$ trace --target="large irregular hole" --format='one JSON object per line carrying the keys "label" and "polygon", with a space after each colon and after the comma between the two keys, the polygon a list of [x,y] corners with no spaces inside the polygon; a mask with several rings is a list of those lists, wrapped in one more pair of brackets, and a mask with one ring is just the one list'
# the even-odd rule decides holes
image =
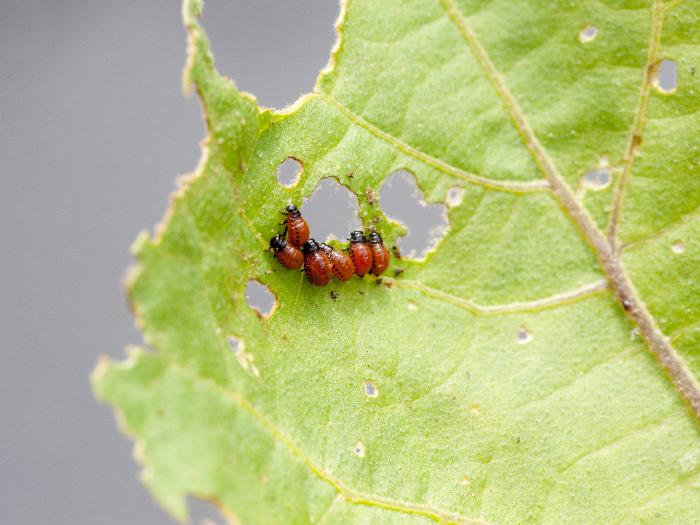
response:
{"label": "large irregular hole", "polygon": [[[320,69],[328,63],[328,50],[332,47],[336,37],[333,24],[338,15],[338,2],[325,0],[285,1],[211,1],[205,5],[203,22],[213,47],[218,70],[235,80],[240,89],[256,94],[261,105],[281,108],[293,103],[300,95],[309,91],[312,87]],[[249,52],[254,41],[255,53]]]}
{"label": "large irregular hole", "polygon": [[287,188],[293,188],[299,181],[303,167],[299,160],[289,157],[278,165],[277,172],[277,181],[283,186]]}
{"label": "large irregular hole", "polygon": [[277,303],[276,298],[269,288],[258,281],[253,279],[248,281],[245,292],[245,298],[248,305],[258,313],[261,317],[269,317],[273,311]]}
{"label": "large irregular hole", "polygon": [[580,30],[579,35],[579,39],[581,43],[588,43],[592,41],[596,38],[598,34],[598,28],[592,25],[587,25]]}
{"label": "large irregular hole", "polygon": [[357,198],[352,192],[332,178],[323,178],[319,183],[315,191],[303,204],[303,215],[309,223],[311,237],[319,241],[326,241],[331,238],[343,241],[348,238],[350,231],[362,229],[362,224],[358,217],[359,205]]}
{"label": "large irregular hole", "polygon": [[656,65],[652,82],[656,89],[660,92],[666,94],[672,93],[676,90],[677,84],[677,66],[675,61],[667,59],[665,59]]}
{"label": "large irregular hole", "polygon": [[429,251],[433,249],[446,233],[449,225],[444,204],[425,202],[423,194],[416,184],[415,177],[409,171],[399,170],[389,176],[382,185],[380,193],[380,204],[384,213],[388,216],[403,223],[408,228],[408,235],[398,238],[397,243],[403,257],[423,259]]}

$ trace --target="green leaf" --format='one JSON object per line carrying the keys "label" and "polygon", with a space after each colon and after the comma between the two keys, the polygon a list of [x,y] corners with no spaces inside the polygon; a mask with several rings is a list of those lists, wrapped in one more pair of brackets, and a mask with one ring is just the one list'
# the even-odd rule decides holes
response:
{"label": "green leaf", "polygon": [[[700,514],[700,179],[697,145],[700,127],[700,9],[698,1],[509,2],[345,0],[337,46],[313,93],[283,111],[264,109],[215,71],[206,38],[196,20],[202,5],[193,0],[183,4],[190,45],[185,80],[201,97],[209,131],[200,167],[182,183],[156,235],[141,234],[133,248],[139,263],[127,278],[130,297],[149,349],[132,348],[125,362],[102,360],[92,376],[96,394],[117,409],[123,429],[134,437],[145,483],[166,509],[183,519],[186,494],[212,500],[235,523],[592,523],[696,523]],[[314,289],[300,273],[282,269],[265,249],[282,205],[309,197],[321,178],[334,177],[358,196],[364,225],[376,224],[390,246],[406,231],[367,200],[367,188],[378,195],[383,179],[400,168],[412,172],[429,202],[449,202],[449,232],[424,261],[402,261],[405,272],[380,284],[369,278]],[[273,314],[263,318],[246,304],[245,287],[252,278],[266,284],[277,298]],[[277,184],[275,169],[288,156],[302,161],[303,175],[292,190]],[[665,58],[677,64],[677,88],[667,93],[657,85],[658,64]],[[461,204],[446,195],[462,191]]]}

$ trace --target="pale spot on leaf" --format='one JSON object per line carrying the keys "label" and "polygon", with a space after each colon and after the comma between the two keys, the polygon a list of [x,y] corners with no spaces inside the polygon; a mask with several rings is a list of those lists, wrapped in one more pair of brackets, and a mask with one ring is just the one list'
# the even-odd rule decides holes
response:
{"label": "pale spot on leaf", "polygon": [[687,451],[679,460],[680,467],[683,472],[690,472],[696,468],[700,462],[700,448],[694,448]]}
{"label": "pale spot on leaf", "polygon": [[230,334],[227,339],[230,347],[242,368],[255,377],[259,377],[259,371],[253,362],[254,360],[254,356],[246,352],[244,341]]}

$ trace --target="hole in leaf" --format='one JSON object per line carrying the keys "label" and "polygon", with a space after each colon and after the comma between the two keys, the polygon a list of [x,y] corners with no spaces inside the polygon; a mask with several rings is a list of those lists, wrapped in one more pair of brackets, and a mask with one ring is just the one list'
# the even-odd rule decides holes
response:
{"label": "hole in leaf", "polygon": [[277,172],[277,179],[279,184],[287,188],[293,188],[299,181],[303,167],[300,161],[292,157],[288,157],[278,165]]}
{"label": "hole in leaf", "polygon": [[592,41],[597,37],[598,31],[597,27],[592,25],[588,25],[580,30],[579,35],[579,39],[581,43],[588,43]]}
{"label": "hole in leaf", "polygon": [[378,396],[378,390],[373,382],[369,381],[366,381],[363,386],[364,387],[364,391],[367,396],[373,398]]}
{"label": "hole in leaf", "polygon": [[533,338],[531,334],[526,328],[522,327],[517,331],[516,338],[516,342],[519,344],[526,344],[530,342]]}
{"label": "hole in leaf", "polygon": [[685,245],[683,241],[679,240],[678,240],[673,243],[671,248],[672,248],[673,253],[677,254],[681,254],[685,252]]}
{"label": "hole in leaf", "polygon": [[597,168],[584,174],[582,178],[582,184],[587,188],[594,190],[600,190],[604,189],[610,185],[611,179],[610,169],[604,168]]}
{"label": "hole in leaf", "polygon": [[245,292],[245,298],[248,305],[258,313],[261,317],[269,317],[273,311],[277,303],[276,298],[269,288],[258,281],[254,279],[248,281]]}
{"label": "hole in leaf", "polygon": [[404,257],[422,259],[433,249],[446,233],[449,225],[444,204],[425,202],[423,194],[416,184],[415,177],[409,171],[399,170],[392,174],[383,182],[380,193],[380,204],[384,213],[393,219],[403,223],[408,228],[408,234],[397,239],[397,244]]}
{"label": "hole in leaf", "polygon": [[465,190],[464,188],[457,186],[448,189],[446,196],[446,205],[451,208],[454,207],[459,206],[463,201]]}
{"label": "hole in leaf", "polygon": [[308,221],[312,237],[318,241],[325,241],[332,237],[344,241],[352,230],[362,229],[362,224],[358,216],[359,205],[356,195],[332,178],[325,178],[320,180],[318,185],[314,192],[303,204],[303,215]]}
{"label": "hole in leaf", "polygon": [[657,90],[662,93],[667,94],[673,93],[676,89],[677,85],[677,70],[676,61],[665,59],[655,65],[652,83]]}
{"label": "hole in leaf", "polygon": [[365,456],[365,448],[364,444],[360,441],[359,440],[353,448],[353,453],[354,451],[355,455],[361,458]]}
{"label": "hole in leaf", "polygon": [[[338,3],[330,1],[279,2],[259,1],[220,1],[205,3],[203,23],[214,49],[218,71],[234,79],[240,89],[256,94],[261,105],[282,108],[292,103],[314,83],[319,71],[328,61],[328,53],[336,39],[333,23],[338,15]],[[251,42],[255,42],[255,60],[250,52]]]}
{"label": "hole in leaf", "polygon": [[607,188],[611,182],[611,171],[608,158],[606,156],[602,156],[599,160],[598,165],[592,168],[582,176],[581,181],[582,187],[596,191],[597,191]]}

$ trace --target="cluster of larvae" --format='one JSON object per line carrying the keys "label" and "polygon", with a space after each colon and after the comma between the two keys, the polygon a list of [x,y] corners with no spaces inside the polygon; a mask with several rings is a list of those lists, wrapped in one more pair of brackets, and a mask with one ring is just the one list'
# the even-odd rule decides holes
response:
{"label": "cluster of larvae", "polygon": [[354,275],[362,277],[368,273],[379,276],[388,268],[390,256],[378,232],[372,230],[367,238],[362,231],[352,231],[349,238],[350,244],[346,253],[324,243],[319,243],[309,237],[309,226],[295,205],[288,205],[285,210],[286,219],[281,223],[286,226],[283,232],[274,236],[270,241],[270,248],[279,262],[288,269],[298,269],[302,267],[310,283],[316,286],[323,286],[329,283],[334,277],[341,281],[348,281]]}

